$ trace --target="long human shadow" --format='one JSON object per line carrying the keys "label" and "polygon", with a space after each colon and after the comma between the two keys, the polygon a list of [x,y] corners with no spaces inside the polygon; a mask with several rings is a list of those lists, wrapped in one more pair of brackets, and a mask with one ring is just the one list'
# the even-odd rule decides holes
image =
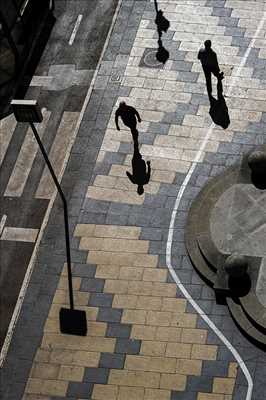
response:
{"label": "long human shadow", "polygon": [[216,99],[211,95],[209,96],[210,102],[210,106],[209,113],[212,119],[212,120],[215,124],[220,126],[224,129],[228,128],[230,124],[230,119],[227,105],[225,99],[223,95],[223,89],[222,80],[218,77],[217,84],[217,95],[218,99]]}
{"label": "long human shadow", "polygon": [[150,177],[151,170],[150,161],[145,162],[142,158],[142,156],[139,151],[139,147],[138,140],[133,137],[134,145],[134,151],[132,159],[132,173],[126,171],[126,173],[129,179],[133,184],[137,185],[137,193],[141,196],[144,192],[144,185],[148,184]]}
{"label": "long human shadow", "polygon": [[166,33],[170,25],[169,21],[164,17],[163,12],[162,10],[158,10],[158,5],[157,0],[154,0],[155,9],[156,13],[155,23],[157,27],[158,37],[158,47],[156,55],[156,59],[160,62],[164,64],[166,63],[166,62],[169,58],[169,54],[168,50],[164,48],[162,40],[162,33],[164,32]]}

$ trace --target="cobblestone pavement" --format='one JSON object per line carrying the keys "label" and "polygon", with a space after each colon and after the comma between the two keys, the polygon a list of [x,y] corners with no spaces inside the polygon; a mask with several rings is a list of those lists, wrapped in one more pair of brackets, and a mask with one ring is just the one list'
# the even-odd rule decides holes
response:
{"label": "cobblestone pavement", "polygon": [[[266,355],[243,337],[234,324],[225,306],[216,304],[212,290],[207,287],[193,270],[184,245],[184,228],[189,205],[206,182],[234,163],[239,162],[243,153],[266,141],[266,22],[260,25],[257,39],[252,40],[266,11],[266,1],[206,0],[157,1],[170,23],[170,29],[163,36],[163,45],[171,55],[165,66],[149,67],[144,64],[144,56],[157,47],[157,31],[154,23],[155,13],[153,1],[123,0],[81,126],[74,144],[63,182],[73,187],[69,208],[72,240],[73,280],[76,308],[86,310],[89,331],[86,337],[61,335],[58,326],[58,311],[68,300],[64,242],[61,207],[56,202],[40,247],[37,261],[2,373],[4,400],[81,400],[85,399],[102,400],[220,400],[265,399]],[[225,130],[215,127],[183,194],[178,210],[173,233],[172,264],[177,275],[191,296],[237,350],[245,363],[254,383],[252,397],[247,397],[248,383],[234,356],[184,297],[170,277],[165,256],[169,225],[176,197],[211,124],[204,77],[197,59],[197,51],[205,39],[211,39],[225,77],[224,86],[231,121],[229,128]],[[142,121],[139,125],[139,149],[146,161],[151,160],[151,181],[145,188],[145,194],[140,197],[126,175],[131,169],[133,146],[130,132],[121,125],[121,132],[115,129],[114,112],[122,99],[139,110]],[[239,65],[238,76],[232,77]]]}

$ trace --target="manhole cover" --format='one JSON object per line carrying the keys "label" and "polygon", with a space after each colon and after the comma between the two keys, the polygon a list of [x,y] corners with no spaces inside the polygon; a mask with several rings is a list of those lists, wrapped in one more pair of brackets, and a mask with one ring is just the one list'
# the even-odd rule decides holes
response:
{"label": "manhole cover", "polygon": [[157,67],[163,65],[163,63],[157,60],[156,56],[157,52],[157,50],[153,50],[146,54],[144,58],[144,63],[149,67]]}

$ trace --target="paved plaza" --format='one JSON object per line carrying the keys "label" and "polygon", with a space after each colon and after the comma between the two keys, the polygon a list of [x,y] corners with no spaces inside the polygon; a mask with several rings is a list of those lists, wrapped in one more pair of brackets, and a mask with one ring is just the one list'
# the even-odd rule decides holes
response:
{"label": "paved plaza", "polygon": [[[226,306],[216,304],[214,292],[200,278],[191,263],[185,246],[184,233],[189,207],[206,183],[242,159],[242,155],[266,143],[266,2],[262,0],[158,0],[158,5],[171,25],[162,38],[163,46],[169,51],[169,60],[164,64],[148,62],[158,47],[154,2],[141,0],[122,0],[119,4],[110,38],[104,53],[80,127],[74,142],[62,182],[69,200],[74,298],[76,308],[86,312],[88,331],[85,337],[61,334],[59,328],[59,309],[68,306],[68,290],[62,208],[59,198],[55,202],[40,245],[34,268],[1,374],[2,400],[264,400],[266,391],[266,354],[248,341],[238,330]],[[204,76],[197,54],[205,39],[211,39],[224,75],[223,88],[231,124],[225,130],[214,124],[209,114],[209,103]],[[145,161],[150,161],[151,175],[149,183],[144,185],[144,194],[140,195],[125,173],[132,172],[133,143],[130,131],[120,122],[120,131],[116,131],[115,112],[121,100],[136,108],[142,120],[138,125],[139,151]],[[265,233],[265,217],[260,221],[251,220]],[[216,96],[216,78],[213,77],[213,95]],[[218,236],[217,243],[229,244]],[[227,215],[220,216],[230,225]]]}

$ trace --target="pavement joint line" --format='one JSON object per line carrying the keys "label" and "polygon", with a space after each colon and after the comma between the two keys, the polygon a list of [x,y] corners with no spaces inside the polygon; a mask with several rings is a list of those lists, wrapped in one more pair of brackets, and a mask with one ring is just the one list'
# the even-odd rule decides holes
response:
{"label": "pavement joint line", "polygon": [[[33,270],[38,248],[48,221],[53,205],[57,195],[57,191],[55,189],[53,196],[52,196],[45,214],[31,258],[20,290],[17,302],[10,321],[5,339],[0,354],[0,369],[2,367],[6,357],[20,312]],[[67,164],[71,149],[73,145],[81,123],[84,114],[89,101],[96,78],[99,71],[102,60],[110,39],[112,31],[114,26],[123,0],[118,0],[118,2],[109,30],[104,45],[91,82],[86,95],[73,135],[72,139],[66,152],[66,156],[60,173],[58,177],[59,184],[60,183],[64,173]]]}
{"label": "pavement joint line", "polygon": [[8,215],[4,214],[1,219],[0,224],[0,236],[1,238],[4,229],[7,218],[7,216]]}
{"label": "pavement joint line", "polygon": [[70,47],[73,43],[75,39],[75,37],[77,33],[79,26],[83,17],[82,13],[81,15],[80,13],[78,16],[74,27],[69,41],[69,43]]}
{"label": "pavement joint line", "polygon": [[[207,132],[205,137],[187,174],[178,192],[172,213],[168,233],[166,248],[166,264],[169,271],[176,284],[186,298],[197,312],[221,340],[233,355],[238,363],[244,374],[248,383],[248,388],[246,396],[246,400],[251,400],[253,388],[253,381],[249,371],[245,363],[238,352],[223,334],[205,313],[188,292],[178,277],[171,263],[171,253],[175,220],[179,205],[186,187],[189,182],[192,175],[205,147],[216,124],[212,123]],[[251,50],[266,20],[266,12],[264,12],[261,19],[254,36],[247,49],[238,67],[230,85],[227,95],[230,95],[236,79],[245,64]]]}

